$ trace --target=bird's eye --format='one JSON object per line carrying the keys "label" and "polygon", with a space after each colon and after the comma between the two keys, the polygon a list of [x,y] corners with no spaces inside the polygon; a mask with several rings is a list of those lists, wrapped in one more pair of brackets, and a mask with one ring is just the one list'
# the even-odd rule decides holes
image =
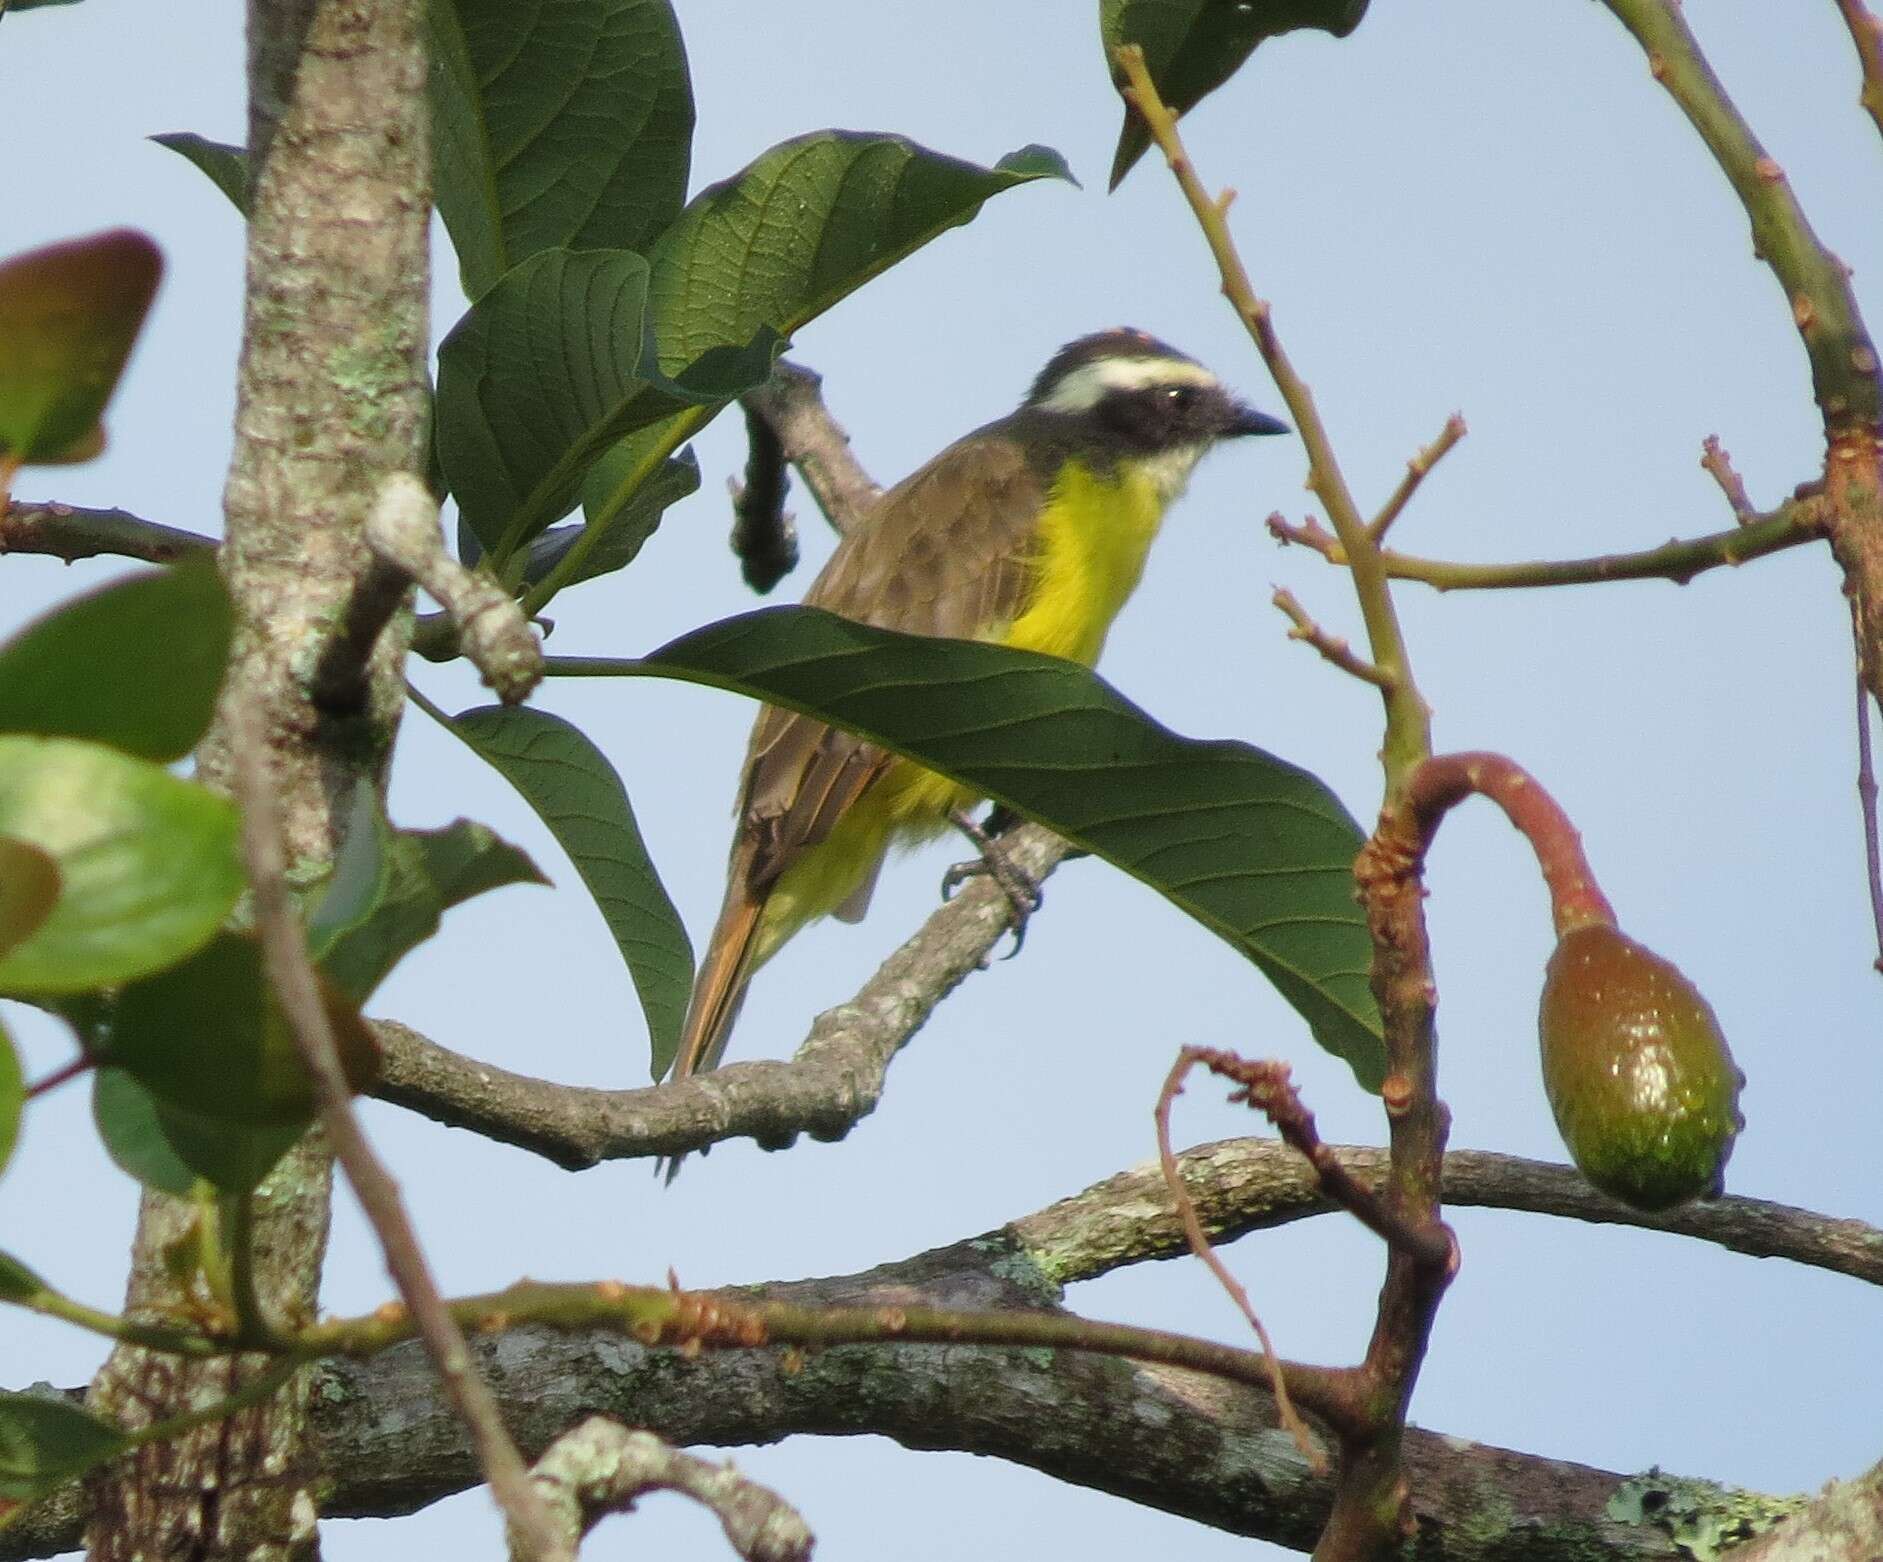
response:
{"label": "bird's eye", "polygon": [[1191,406],[1196,397],[1195,387],[1183,385],[1167,387],[1165,393],[1168,403],[1177,410],[1184,410]]}

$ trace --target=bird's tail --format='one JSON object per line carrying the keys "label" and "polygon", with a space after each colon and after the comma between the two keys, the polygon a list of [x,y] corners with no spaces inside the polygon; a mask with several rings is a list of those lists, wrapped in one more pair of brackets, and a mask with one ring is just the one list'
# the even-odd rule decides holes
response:
{"label": "bird's tail", "polygon": [[[692,996],[670,1077],[676,1080],[715,1069],[721,1061],[760,952],[760,935],[767,894],[753,895],[742,882],[743,876],[734,872],[718,921],[697,972]],[[656,1164],[668,1184],[672,1183],[684,1156],[674,1156]]]}

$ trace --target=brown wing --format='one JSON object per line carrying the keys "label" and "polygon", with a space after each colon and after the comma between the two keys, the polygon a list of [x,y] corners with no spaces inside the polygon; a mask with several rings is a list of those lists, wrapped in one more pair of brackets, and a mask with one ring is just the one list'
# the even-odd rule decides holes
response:
{"label": "brown wing", "polygon": [[[866,522],[844,538],[804,599],[806,603],[868,624],[919,634],[973,639],[1019,616],[1031,587],[1030,533],[1045,496],[1045,482],[1019,443],[994,425],[962,439],[886,494]],[[826,838],[837,820],[888,765],[893,757],[855,737],[798,714],[767,707],[755,725],[748,753],[740,823],[743,842],[756,848],[748,859],[747,887],[764,892],[805,850]]]}

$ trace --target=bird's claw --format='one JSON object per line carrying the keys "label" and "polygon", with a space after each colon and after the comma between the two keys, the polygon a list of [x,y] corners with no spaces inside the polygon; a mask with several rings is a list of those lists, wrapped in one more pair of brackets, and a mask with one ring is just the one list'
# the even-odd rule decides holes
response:
{"label": "bird's claw", "polygon": [[943,875],[941,888],[942,898],[947,901],[970,878],[990,876],[999,887],[1009,902],[1013,947],[1003,958],[1009,960],[1021,951],[1031,915],[1044,903],[1042,886],[1011,859],[998,841],[964,812],[953,815],[953,822],[975,845],[980,854],[978,858],[952,865]]}

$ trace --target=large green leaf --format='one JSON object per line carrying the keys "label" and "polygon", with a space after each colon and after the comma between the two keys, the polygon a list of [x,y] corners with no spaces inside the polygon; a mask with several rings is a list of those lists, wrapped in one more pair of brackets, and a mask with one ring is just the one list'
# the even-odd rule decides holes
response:
{"label": "large green leaf", "polygon": [[16,1502],[33,1500],[122,1451],[129,1443],[123,1432],[65,1399],[24,1393],[0,1392],[0,1497]]}
{"label": "large green leaf", "polygon": [[498,567],[574,505],[590,466],[616,441],[683,408],[717,405],[764,379],[781,344],[768,333],[754,333],[739,347],[698,354],[675,379],[660,373],[647,312],[648,262],[630,251],[550,251],[535,255],[501,277],[440,344],[435,441],[444,476],[468,526]]}
{"label": "large green leaf", "polygon": [[[1136,44],[1144,50],[1147,68],[1164,102],[1180,116],[1229,79],[1261,41],[1301,28],[1315,28],[1342,38],[1355,29],[1365,13],[1370,0],[1100,0],[1101,37],[1108,55],[1117,45]],[[1142,119],[1127,111],[1112,166],[1109,186],[1114,190],[1151,143]]]}
{"label": "large green leaf", "polygon": [[684,45],[669,0],[429,0],[428,14],[437,206],[456,247],[466,295],[477,300],[511,267],[546,249],[644,249],[681,209],[687,184],[694,113]]}
{"label": "large green leaf", "polygon": [[387,823],[371,787],[363,785],[356,794],[347,835],[326,892],[309,921],[309,945],[327,978],[362,1004],[405,954],[436,932],[444,911],[478,894],[513,883],[549,883],[528,855],[480,824],[462,819],[436,831],[396,831]]}
{"label": "large green leaf", "polygon": [[244,884],[236,850],[237,818],[229,802],[150,763],[93,743],[61,738],[0,735],[0,833],[40,848],[55,860],[62,878],[61,897],[37,930],[0,959],[0,993],[26,995],[68,993],[123,982],[173,963],[205,944],[232,908]]}
{"label": "large green leaf", "polygon": [[862,734],[1039,820],[1158,890],[1250,958],[1309,1022],[1322,1046],[1347,1060],[1362,1083],[1376,1090],[1384,1073],[1379,1021],[1368,986],[1371,945],[1353,894],[1351,867],[1363,835],[1336,797],[1311,774],[1243,742],[1190,740],[1169,732],[1086,668],[1066,660],[975,642],[934,640],[870,628],[813,609],[776,607],[733,618],[688,635],[639,660],[551,658],[551,673],[674,677],[732,690],[814,715]]}
{"label": "large green leaf", "polygon": [[649,857],[622,781],[604,754],[576,727],[559,717],[534,708],[490,706],[467,711],[447,722],[449,729],[509,780],[539,815],[571,859],[601,911],[636,987],[648,1025],[653,1078],[661,1079],[674,1057],[692,985],[693,955],[686,931]]}
{"label": "large green leaf", "polygon": [[226,590],[213,564],[193,562],[123,580],[78,598],[36,621],[0,648],[0,731],[94,739],[146,759],[169,763],[191,752],[208,726],[225,668],[233,618]]}
{"label": "large green leaf", "polygon": [[183,157],[210,179],[245,218],[248,212],[249,192],[246,149],[238,146],[212,141],[194,132],[173,132],[153,135],[150,140]]}
{"label": "large green leaf", "polygon": [[102,412],[116,386],[152,300],[162,268],[161,254],[149,237],[131,230],[115,230],[30,251],[0,264],[0,464],[77,462],[89,459],[103,448]]}
{"label": "large green leaf", "polygon": [[743,344],[766,328],[785,338],[850,292],[948,229],[966,222],[996,193],[1043,178],[1072,178],[1062,158],[1047,148],[1025,147],[989,169],[929,151],[901,137],[823,130],[781,143],[731,178],[701,191],[660,238],[653,251],[652,295],[661,362],[671,373],[713,348]]}
{"label": "large green leaf", "polygon": [[26,938],[46,920],[57,901],[62,877],[56,861],[41,849],[7,837],[0,837],[0,957]]}
{"label": "large green leaf", "polygon": [[16,1143],[25,1099],[25,1086],[18,1054],[4,1025],[0,1023],[0,1172],[5,1169]]}

